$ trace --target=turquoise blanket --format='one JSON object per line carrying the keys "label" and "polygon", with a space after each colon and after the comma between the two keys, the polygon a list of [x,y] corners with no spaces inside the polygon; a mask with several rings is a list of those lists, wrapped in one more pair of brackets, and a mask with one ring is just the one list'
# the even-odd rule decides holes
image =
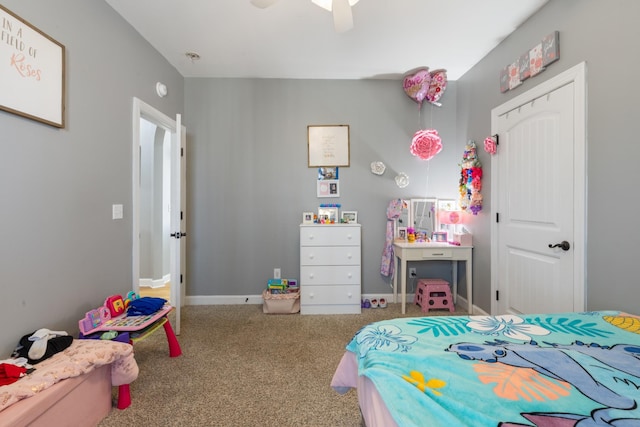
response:
{"label": "turquoise blanket", "polygon": [[528,315],[480,316],[446,316],[396,319],[372,323],[361,329],[346,347],[357,355],[359,372],[373,381],[398,426],[492,426],[511,427],[518,426],[575,427],[608,426],[640,426],[640,317],[614,311]]}

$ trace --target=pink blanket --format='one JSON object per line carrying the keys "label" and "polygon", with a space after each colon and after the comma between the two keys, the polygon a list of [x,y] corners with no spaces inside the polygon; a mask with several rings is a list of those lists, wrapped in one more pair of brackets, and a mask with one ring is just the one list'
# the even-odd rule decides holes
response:
{"label": "pink blanket", "polygon": [[134,357],[132,345],[119,342],[102,340],[80,340],[76,339],[69,348],[35,365],[35,371],[12,384],[0,387],[0,411],[17,402],[48,388],[62,380],[82,375],[90,372],[96,368],[111,364],[111,379],[113,387],[130,383],[138,377],[138,367]]}

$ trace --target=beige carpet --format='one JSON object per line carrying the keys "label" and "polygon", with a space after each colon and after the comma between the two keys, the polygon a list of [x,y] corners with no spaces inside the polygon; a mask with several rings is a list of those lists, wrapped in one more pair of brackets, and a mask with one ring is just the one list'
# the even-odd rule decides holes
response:
{"label": "beige carpet", "polygon": [[[135,355],[140,368],[140,376],[131,386],[132,406],[125,410],[113,409],[110,415],[101,422],[100,427],[148,426],[361,426],[361,420],[355,390],[339,396],[330,386],[330,381],[348,342],[361,327],[371,322],[400,316],[400,304],[389,304],[388,308],[366,309],[359,315],[316,315],[312,316],[263,314],[261,305],[189,306],[182,309],[182,334],[178,337],[184,354],[177,358],[169,358],[166,339],[162,329],[135,345]],[[424,315],[416,305],[409,305],[405,316],[416,317]],[[430,315],[448,315],[449,311],[431,311]]]}

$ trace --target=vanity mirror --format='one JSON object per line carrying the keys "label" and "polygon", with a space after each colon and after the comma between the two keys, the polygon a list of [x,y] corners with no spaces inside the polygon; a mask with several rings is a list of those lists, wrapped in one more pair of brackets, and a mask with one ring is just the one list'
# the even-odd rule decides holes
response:
{"label": "vanity mirror", "polygon": [[[410,227],[414,228],[417,236],[421,236],[431,239],[432,234],[437,228],[436,210],[438,201],[437,198],[413,198],[410,200],[409,219]],[[420,237],[417,238],[421,241]]]}

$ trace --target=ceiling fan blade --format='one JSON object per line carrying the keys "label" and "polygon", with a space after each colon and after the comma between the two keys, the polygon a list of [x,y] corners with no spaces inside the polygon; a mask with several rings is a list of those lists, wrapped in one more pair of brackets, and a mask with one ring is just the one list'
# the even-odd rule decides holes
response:
{"label": "ceiling fan blade", "polygon": [[250,0],[250,3],[256,7],[263,9],[268,7],[276,3],[278,1],[276,0]]}
{"label": "ceiling fan blade", "polygon": [[351,7],[348,0],[332,0],[332,10],[334,23],[334,27],[336,32],[344,32],[349,30],[353,28],[353,17]]}

